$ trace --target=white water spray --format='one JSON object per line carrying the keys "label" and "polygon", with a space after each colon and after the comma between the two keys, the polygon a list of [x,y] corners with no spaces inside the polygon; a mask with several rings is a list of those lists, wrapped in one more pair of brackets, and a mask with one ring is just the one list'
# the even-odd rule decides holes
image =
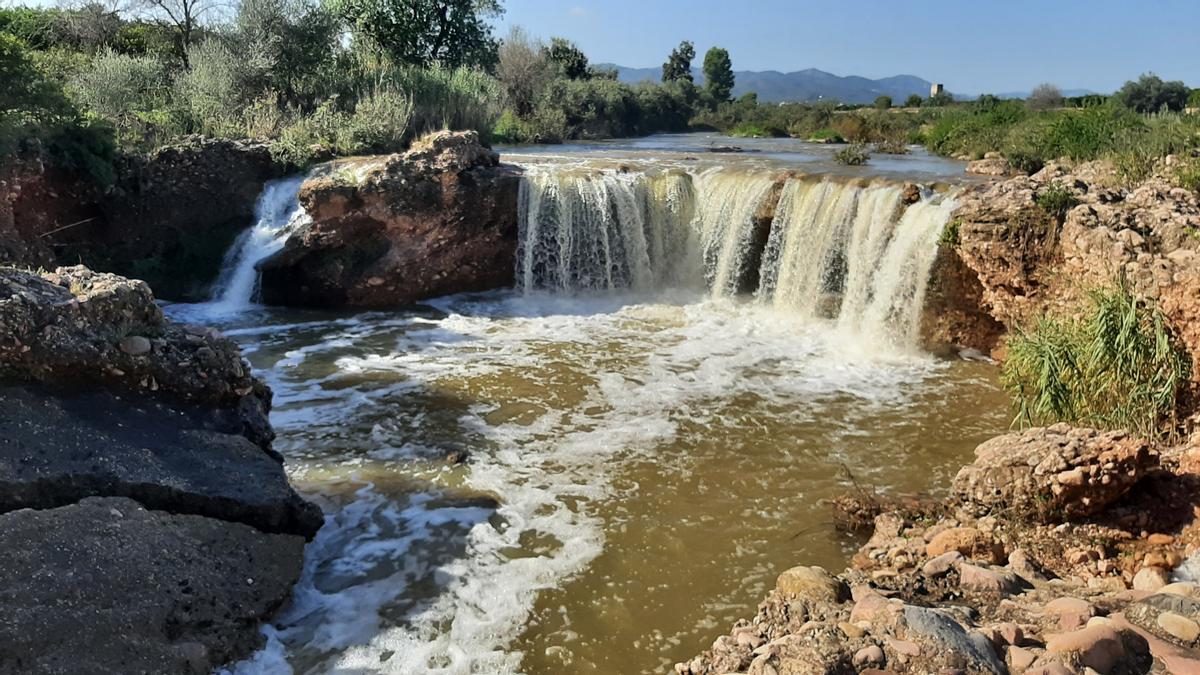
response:
{"label": "white water spray", "polygon": [[311,220],[298,200],[298,194],[305,177],[295,176],[267,183],[256,205],[256,223],[241,234],[226,255],[220,275],[212,289],[209,309],[212,314],[233,314],[252,307],[258,290],[259,274],[256,265],[282,248],[289,234]]}

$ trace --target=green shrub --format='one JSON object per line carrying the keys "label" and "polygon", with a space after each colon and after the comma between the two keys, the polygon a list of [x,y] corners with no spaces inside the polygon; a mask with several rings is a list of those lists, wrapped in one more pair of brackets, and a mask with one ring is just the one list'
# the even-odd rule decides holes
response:
{"label": "green shrub", "polygon": [[170,103],[167,74],[163,64],[150,57],[121,54],[106,48],[96,54],[90,65],[70,81],[68,89],[73,99],[85,109],[113,124],[123,142],[140,146],[150,146],[165,142],[171,133],[172,122],[162,109]]}
{"label": "green shrub", "polygon": [[336,148],[339,154],[359,154],[365,151],[393,152],[403,149],[410,133],[409,127],[413,112],[412,100],[404,93],[384,88],[380,88],[359,98],[354,111],[337,137]]}
{"label": "green shrub", "polygon": [[1200,158],[1193,157],[1183,161],[1173,169],[1173,176],[1176,184],[1185,189],[1195,192],[1200,192]]}
{"label": "green shrub", "polygon": [[962,221],[959,219],[954,219],[946,224],[939,236],[938,245],[947,248],[956,248],[960,242],[960,232]]}
{"label": "green shrub", "polygon": [[787,133],[782,129],[753,122],[745,122],[728,131],[728,135],[736,137],[753,138],[775,138],[787,136]]}
{"label": "green shrub", "polygon": [[237,54],[227,45],[217,39],[209,39],[188,48],[189,69],[178,73],[174,83],[174,100],[188,121],[188,128],[193,131],[219,136],[242,136],[241,116],[245,105],[251,101],[255,82],[262,78],[269,65],[260,54]]}
{"label": "green shrub", "polygon": [[835,143],[844,143],[845,139],[838,133],[831,129],[821,129],[807,135],[808,140],[816,142]]}
{"label": "green shrub", "polygon": [[868,162],[870,155],[866,145],[863,143],[853,143],[833,153],[835,160],[842,164],[852,166],[864,165]]}
{"label": "green shrub", "polygon": [[413,110],[410,128],[414,136],[442,129],[477,131],[486,142],[501,111],[502,93],[498,81],[482,71],[464,67],[450,69],[436,65],[429,68],[405,67],[390,69],[380,81],[397,90],[405,92],[412,100]]}
{"label": "green shrub", "polygon": [[1008,359],[1003,370],[1003,382],[1014,398],[1017,413],[1014,425],[1038,425],[1067,422],[1104,429],[1125,429],[1148,438],[1174,434],[1180,417],[1177,403],[1190,373],[1190,361],[1167,326],[1162,313],[1147,301],[1137,298],[1123,279],[1110,289],[1092,291],[1090,313],[1079,320],[1039,318],[1030,330],[1018,330],[1010,342]]}
{"label": "green shrub", "polygon": [[1066,188],[1057,184],[1052,184],[1046,188],[1034,198],[1035,203],[1049,214],[1061,222],[1069,211],[1080,203],[1078,199]]}

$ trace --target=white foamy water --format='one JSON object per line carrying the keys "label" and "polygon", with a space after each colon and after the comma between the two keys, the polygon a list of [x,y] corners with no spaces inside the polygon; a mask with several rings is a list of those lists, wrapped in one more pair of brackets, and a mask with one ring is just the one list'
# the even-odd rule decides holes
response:
{"label": "white foamy water", "polygon": [[256,222],[239,236],[227,254],[222,266],[222,271],[211,291],[211,301],[206,305],[211,316],[225,316],[244,311],[254,306],[258,288],[259,274],[255,265],[281,249],[290,233],[310,220],[297,198],[304,175],[267,182],[256,206]]}

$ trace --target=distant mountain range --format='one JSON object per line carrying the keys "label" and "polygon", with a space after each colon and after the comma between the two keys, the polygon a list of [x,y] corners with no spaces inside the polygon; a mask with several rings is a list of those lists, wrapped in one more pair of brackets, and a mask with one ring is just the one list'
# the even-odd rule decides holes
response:
{"label": "distant mountain range", "polygon": [[[733,93],[735,97],[748,92],[756,92],[760,101],[766,102],[834,100],[845,103],[871,103],[880,95],[889,95],[899,104],[910,95],[915,94],[925,97],[929,95],[931,82],[915,76],[899,75],[875,80],[856,76],[838,76],[815,68],[787,73],[776,71],[735,71],[735,85]],[[621,82],[661,81],[661,68],[631,68],[610,64],[598,64],[598,68],[615,69]],[[693,68],[693,76],[697,84],[703,84],[703,75],[699,68]]]}
{"label": "distant mountain range", "polygon": [[[831,100],[851,104],[871,103],[880,95],[890,96],[898,106],[913,93],[923,97],[929,96],[932,83],[920,77],[909,75],[899,75],[878,79],[855,76],[839,76],[821,70],[811,69],[785,73],[777,71],[735,71],[735,86],[732,94],[736,97],[748,92],[756,92],[761,102],[809,102],[821,100]],[[611,64],[597,64],[598,68],[617,70],[619,81],[630,83],[645,81],[657,82],[661,80],[661,68],[632,68]],[[1029,92],[1004,92],[996,95],[1001,98],[1026,98]],[[1064,96],[1079,96],[1095,93],[1084,89],[1063,90]],[[703,74],[699,68],[693,68],[693,78],[698,85],[703,84]],[[964,95],[955,93],[957,99],[974,99],[978,95]]]}

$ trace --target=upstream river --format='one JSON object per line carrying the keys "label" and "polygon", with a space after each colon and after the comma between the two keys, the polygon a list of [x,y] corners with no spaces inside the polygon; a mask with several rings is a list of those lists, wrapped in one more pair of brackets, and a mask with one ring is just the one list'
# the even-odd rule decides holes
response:
{"label": "upstream river", "polygon": [[[266,631],[269,647],[235,669],[236,673],[598,673],[663,673],[706,647],[736,619],[749,616],[782,570],[799,563],[841,568],[858,543],[834,530],[825,500],[851,488],[852,480],[897,493],[944,487],[977,443],[1006,428],[1007,403],[990,364],[966,358],[936,358],[922,352],[916,337],[929,266],[953,202],[953,187],[927,191],[918,205],[900,206],[901,179],[954,184],[962,167],[923,155],[888,158],[899,166],[846,177],[827,165],[826,148],[777,141],[732,159],[706,157],[694,169],[687,162],[713,138],[696,135],[629,143],[506,152],[505,159],[526,166],[520,255],[514,289],[448,297],[398,311],[330,314],[259,307],[230,291],[212,304],[168,308],[180,318],[213,322],[242,344],[249,360],[275,391],[276,444],[298,489],[325,508],[326,524],[312,544],[294,600]],[[753,216],[780,165],[804,171],[786,184],[762,258],[746,255]],[[296,220],[293,187],[280,183],[263,211],[276,228]],[[229,256],[228,280],[252,253]]]}

